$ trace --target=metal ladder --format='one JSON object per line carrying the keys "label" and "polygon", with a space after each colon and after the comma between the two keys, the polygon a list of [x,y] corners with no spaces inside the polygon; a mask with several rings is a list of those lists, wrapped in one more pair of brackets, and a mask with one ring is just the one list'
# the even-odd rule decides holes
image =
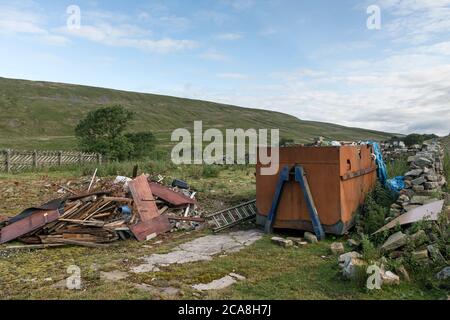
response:
{"label": "metal ladder", "polygon": [[256,200],[252,200],[242,204],[223,210],[216,212],[206,216],[206,220],[210,223],[210,225],[214,226],[213,231],[218,232],[233,226],[242,222],[248,219],[255,217],[257,213]]}

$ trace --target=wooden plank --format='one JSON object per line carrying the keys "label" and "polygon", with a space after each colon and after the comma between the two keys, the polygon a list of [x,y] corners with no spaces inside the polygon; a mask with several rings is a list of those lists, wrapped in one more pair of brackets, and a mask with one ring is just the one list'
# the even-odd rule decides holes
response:
{"label": "wooden plank", "polygon": [[4,248],[1,248],[0,250],[21,250],[40,249],[45,249],[55,247],[59,247],[64,246],[66,245],[61,243],[55,244],[57,243],[53,243],[49,244],[26,245],[8,246]]}
{"label": "wooden plank", "polygon": [[131,203],[133,202],[133,200],[129,198],[115,197],[108,197],[106,196],[102,198],[106,201],[114,202],[118,202]]}
{"label": "wooden plank", "polygon": [[111,247],[107,244],[103,244],[87,242],[75,240],[60,238],[56,238],[52,240],[57,243],[68,244],[82,246],[94,248],[106,248]]}
{"label": "wooden plank", "polygon": [[167,216],[169,220],[184,221],[200,222],[201,223],[206,221],[205,219],[197,217],[181,217],[177,216],[165,215]]}
{"label": "wooden plank", "polygon": [[133,225],[129,227],[132,233],[134,234],[138,241],[146,241],[149,236],[154,234],[156,235],[164,233],[171,230],[172,227],[167,216],[160,216],[148,221],[142,221],[137,224]]}
{"label": "wooden plank", "polygon": [[[141,175],[128,183],[129,188],[132,195],[139,215],[142,222],[150,221],[154,218],[159,217],[159,212],[154,199],[151,188],[145,175]],[[147,201],[152,200],[154,201]],[[142,200],[145,199],[145,201]]]}

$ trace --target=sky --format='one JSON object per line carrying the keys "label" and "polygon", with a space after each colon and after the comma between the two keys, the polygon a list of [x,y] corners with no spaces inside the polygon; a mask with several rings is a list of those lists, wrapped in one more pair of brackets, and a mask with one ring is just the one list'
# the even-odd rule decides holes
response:
{"label": "sky", "polygon": [[[450,0],[164,0],[95,1],[81,0],[24,0],[18,1],[0,0],[0,77],[62,82],[207,100],[254,108],[273,110],[293,115],[301,119],[327,122],[398,133],[435,133],[446,136],[450,131]],[[371,20],[373,12],[367,12],[369,5],[380,9],[380,28],[368,28],[367,19]]]}

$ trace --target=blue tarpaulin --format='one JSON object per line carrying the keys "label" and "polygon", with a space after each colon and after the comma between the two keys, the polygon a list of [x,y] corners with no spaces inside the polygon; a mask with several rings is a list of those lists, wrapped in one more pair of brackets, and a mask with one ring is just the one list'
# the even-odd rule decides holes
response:
{"label": "blue tarpaulin", "polygon": [[377,175],[379,180],[381,184],[390,190],[397,194],[404,188],[404,176],[398,176],[391,179],[388,179],[387,171],[385,163],[382,154],[381,149],[378,143],[373,141],[369,141],[368,144],[371,144],[373,147],[377,168]]}
{"label": "blue tarpaulin", "polygon": [[405,187],[404,180],[404,176],[398,176],[391,179],[388,179],[386,182],[386,187],[392,191],[396,193],[399,193]]}

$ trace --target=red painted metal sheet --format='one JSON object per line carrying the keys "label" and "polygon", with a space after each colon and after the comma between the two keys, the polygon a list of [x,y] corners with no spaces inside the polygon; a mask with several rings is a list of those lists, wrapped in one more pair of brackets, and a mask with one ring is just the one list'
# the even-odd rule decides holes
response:
{"label": "red painted metal sheet", "polygon": [[167,216],[160,216],[148,221],[142,221],[134,225],[130,226],[130,231],[134,234],[138,241],[145,241],[149,235],[155,234],[156,235],[170,231],[172,227]]}
{"label": "red painted metal sheet", "polygon": [[150,183],[150,186],[152,191],[154,195],[175,206],[180,206],[190,204],[195,204],[196,202],[194,199],[190,199],[190,198],[180,193],[174,191],[167,187],[157,183]]}
{"label": "red painted metal sheet", "polygon": [[134,202],[140,217],[141,221],[145,222],[153,219],[159,216],[159,212],[157,207],[155,201],[154,197],[146,176],[142,175],[133,180],[128,183],[129,188],[132,194]]}
{"label": "red painted metal sheet", "polygon": [[58,219],[60,215],[58,210],[37,210],[31,214],[31,215],[8,225],[4,227],[0,230],[0,244],[16,239],[33,231],[40,228],[45,225]]}

